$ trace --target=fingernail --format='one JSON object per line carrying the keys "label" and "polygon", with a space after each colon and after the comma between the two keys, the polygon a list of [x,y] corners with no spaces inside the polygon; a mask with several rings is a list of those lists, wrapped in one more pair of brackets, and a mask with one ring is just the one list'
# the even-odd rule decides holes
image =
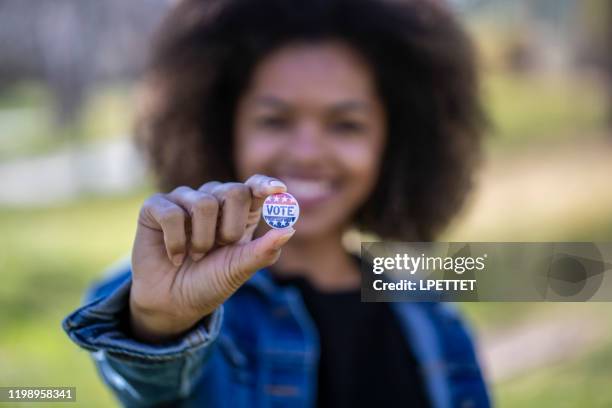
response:
{"label": "fingernail", "polygon": [[287,228],[286,229],[286,234],[282,236],[275,241],[274,246],[277,249],[284,245],[294,234],[295,233],[295,229],[291,227]]}
{"label": "fingernail", "polygon": [[276,187],[282,187],[286,189],[287,189],[287,186],[282,182],[278,180],[273,180],[269,182],[269,185]]}
{"label": "fingernail", "polygon": [[205,253],[193,253],[192,256],[193,261],[197,262],[198,261],[203,258],[204,254]]}
{"label": "fingernail", "polygon": [[172,263],[176,266],[178,267],[179,266],[183,263],[184,254],[177,254],[172,257]]}

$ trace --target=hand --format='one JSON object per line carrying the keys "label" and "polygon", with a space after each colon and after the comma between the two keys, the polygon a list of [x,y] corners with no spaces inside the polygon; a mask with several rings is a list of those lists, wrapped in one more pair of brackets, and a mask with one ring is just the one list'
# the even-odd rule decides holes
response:
{"label": "hand", "polygon": [[268,195],[286,191],[286,186],[276,179],[256,174],[244,183],[232,183],[208,182],[196,190],[186,187],[179,187],[168,194],[156,194],[146,200],[141,209],[132,254],[132,284],[130,296],[131,326],[134,336],[144,341],[155,342],[167,340],[180,334],[211,313],[229,297],[258,270],[274,263],[278,258],[282,247],[291,237],[295,231],[291,228],[269,231],[260,238],[253,240],[253,234],[259,222],[263,202]]}

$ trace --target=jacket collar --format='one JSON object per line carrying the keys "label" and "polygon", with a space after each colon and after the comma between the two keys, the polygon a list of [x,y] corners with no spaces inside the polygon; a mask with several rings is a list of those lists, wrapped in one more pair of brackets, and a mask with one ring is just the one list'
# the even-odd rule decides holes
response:
{"label": "jacket collar", "polygon": [[266,298],[270,299],[274,299],[278,298],[282,288],[277,285],[274,280],[272,276],[271,272],[268,268],[264,268],[257,271],[244,285],[246,287],[250,287],[252,288],[261,294]]}

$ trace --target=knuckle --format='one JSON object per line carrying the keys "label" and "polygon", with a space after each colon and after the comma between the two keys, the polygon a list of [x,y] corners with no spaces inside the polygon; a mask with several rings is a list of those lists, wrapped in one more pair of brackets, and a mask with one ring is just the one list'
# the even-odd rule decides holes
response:
{"label": "knuckle", "polygon": [[231,244],[236,242],[240,240],[244,233],[244,229],[240,229],[235,225],[223,225],[219,231],[217,238],[217,242],[223,245]]}
{"label": "knuckle", "polygon": [[160,214],[159,221],[162,225],[168,225],[173,224],[184,223],[185,219],[185,214],[181,209],[172,207],[161,210]]}
{"label": "knuckle", "polygon": [[160,193],[155,193],[147,198],[143,203],[142,208],[144,210],[149,210],[157,206],[162,198],[164,196]]}
{"label": "knuckle", "polygon": [[197,240],[193,240],[191,243],[194,252],[205,253],[206,253],[212,248],[213,244],[213,243],[208,241],[208,240],[199,239]]}
{"label": "knuckle", "polygon": [[247,183],[252,183],[254,184],[262,181],[266,176],[259,174],[253,174],[247,181]]}
{"label": "knuckle", "polygon": [[186,241],[185,237],[176,237],[166,243],[167,248],[170,253],[173,254],[183,252],[185,245]]}
{"label": "knuckle", "polygon": [[147,198],[143,203],[140,209],[139,214],[139,220],[147,220],[156,219],[155,215],[158,209],[162,207],[161,203],[163,202],[163,195],[158,193]]}
{"label": "knuckle", "polygon": [[226,186],[224,196],[229,199],[241,202],[247,202],[250,198],[250,191],[249,187],[244,184],[240,183],[230,183]]}
{"label": "knuckle", "polygon": [[217,199],[211,195],[202,193],[200,193],[197,198],[193,203],[192,210],[195,214],[199,215],[210,216],[215,215],[218,211],[218,207],[219,205]]}
{"label": "knuckle", "polygon": [[242,238],[243,232],[235,228],[232,228],[225,232],[223,237],[225,242],[232,243],[239,241]]}
{"label": "knuckle", "polygon": [[186,186],[178,186],[180,187],[176,187],[170,194],[174,194],[181,195],[189,193],[194,190]]}
{"label": "knuckle", "polygon": [[205,253],[212,248],[213,244],[213,242],[205,238],[196,238],[192,239],[191,244],[193,248],[196,252],[200,252]]}
{"label": "knuckle", "polygon": [[201,185],[198,189],[198,191],[206,190],[208,191],[216,189],[217,187],[221,185],[222,184],[218,181],[210,181]]}

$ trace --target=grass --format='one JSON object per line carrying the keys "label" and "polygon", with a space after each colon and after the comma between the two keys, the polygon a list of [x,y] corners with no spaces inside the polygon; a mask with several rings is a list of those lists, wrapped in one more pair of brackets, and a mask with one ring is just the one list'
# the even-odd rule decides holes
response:
{"label": "grass", "polygon": [[0,261],[3,278],[0,288],[0,325],[2,329],[0,337],[0,386],[77,386],[78,406],[105,407],[116,405],[109,392],[99,379],[88,354],[71,343],[59,326],[63,317],[78,306],[84,290],[108,265],[129,252],[135,228],[136,215],[145,194],[141,193],[131,197],[114,199],[100,198],[83,200],[68,206],[43,209],[1,209],[0,222],[3,233],[0,237],[0,245],[3,249]]}
{"label": "grass", "polygon": [[482,92],[484,104],[492,123],[489,142],[490,147],[503,149],[529,147],[534,143],[563,139],[575,139],[596,133],[606,127],[609,102],[606,90],[608,86],[589,76],[560,70],[528,71],[524,73],[514,73],[508,69],[508,52],[518,42],[531,42],[530,34],[520,31],[525,22],[515,15],[507,15],[503,20],[492,23],[488,18],[471,20],[468,27],[476,43],[479,53],[482,76]]}
{"label": "grass", "polygon": [[606,124],[607,105],[606,96],[601,86],[584,78],[571,78],[558,75],[514,75],[507,72],[493,71],[484,75],[483,88],[484,102],[492,123],[491,136],[488,141],[490,146],[502,150],[530,146],[534,143],[557,142],[561,139],[573,140],[600,132]]}
{"label": "grass", "polygon": [[[31,386],[40,385],[77,386],[79,406],[106,407],[116,405],[110,393],[100,380],[87,353],[71,343],[60,327],[61,319],[78,305],[85,288],[110,264],[128,253],[132,243],[137,212],[147,192],[142,191],[128,197],[106,198],[87,198],[69,205],[52,208],[28,209],[0,208],[0,223],[3,233],[0,237],[0,246],[3,250],[0,263],[3,274],[3,283],[0,287],[0,325],[2,332],[0,339],[0,386],[17,385]],[[496,386],[493,391],[501,406],[515,407],[522,406],[605,406],[612,401],[612,389],[606,385],[612,380],[612,343],[579,361],[550,367]],[[516,303],[462,304],[471,321],[479,328],[488,328],[511,323],[530,316],[544,304]]]}
{"label": "grass", "polygon": [[607,407],[612,406],[612,391],[609,386],[612,382],[612,337],[607,342],[581,359],[569,362],[561,362],[542,370],[538,370],[500,384],[493,388],[499,407],[537,407],[542,408]]}
{"label": "grass", "polygon": [[[72,344],[60,328],[62,318],[77,307],[86,287],[110,264],[129,253],[134,233],[137,213],[146,192],[142,191],[127,197],[106,198],[92,197],[59,207],[34,209],[0,208],[0,267],[3,277],[0,287],[0,386],[17,385],[25,386],[48,385],[77,386],[78,406],[106,407],[115,405],[113,398],[96,373],[89,355]],[[485,102],[494,124],[490,145],[499,149],[526,148],[539,141],[547,142],[561,138],[575,140],[602,128],[605,103],[593,83],[561,78],[521,77],[490,71],[484,77]],[[612,341],[579,361],[558,364],[495,386],[496,399],[502,407],[536,406],[540,407],[587,406],[612,406]],[[0,100],[0,160],[29,154],[46,152],[67,145],[53,130],[49,96],[35,86],[27,85]],[[129,100],[124,88],[117,87],[97,93],[86,109],[83,120],[75,130],[82,141],[99,140],[124,133],[129,127]],[[498,303],[476,304],[467,303],[460,305],[476,327],[493,329],[518,322],[546,309],[548,305],[527,303]],[[612,212],[610,212],[537,226],[539,233],[554,235],[559,240],[609,240],[612,235]],[[531,230],[513,230],[508,220],[505,225],[498,225],[504,240],[512,240],[508,230],[520,237],[530,236]]]}

